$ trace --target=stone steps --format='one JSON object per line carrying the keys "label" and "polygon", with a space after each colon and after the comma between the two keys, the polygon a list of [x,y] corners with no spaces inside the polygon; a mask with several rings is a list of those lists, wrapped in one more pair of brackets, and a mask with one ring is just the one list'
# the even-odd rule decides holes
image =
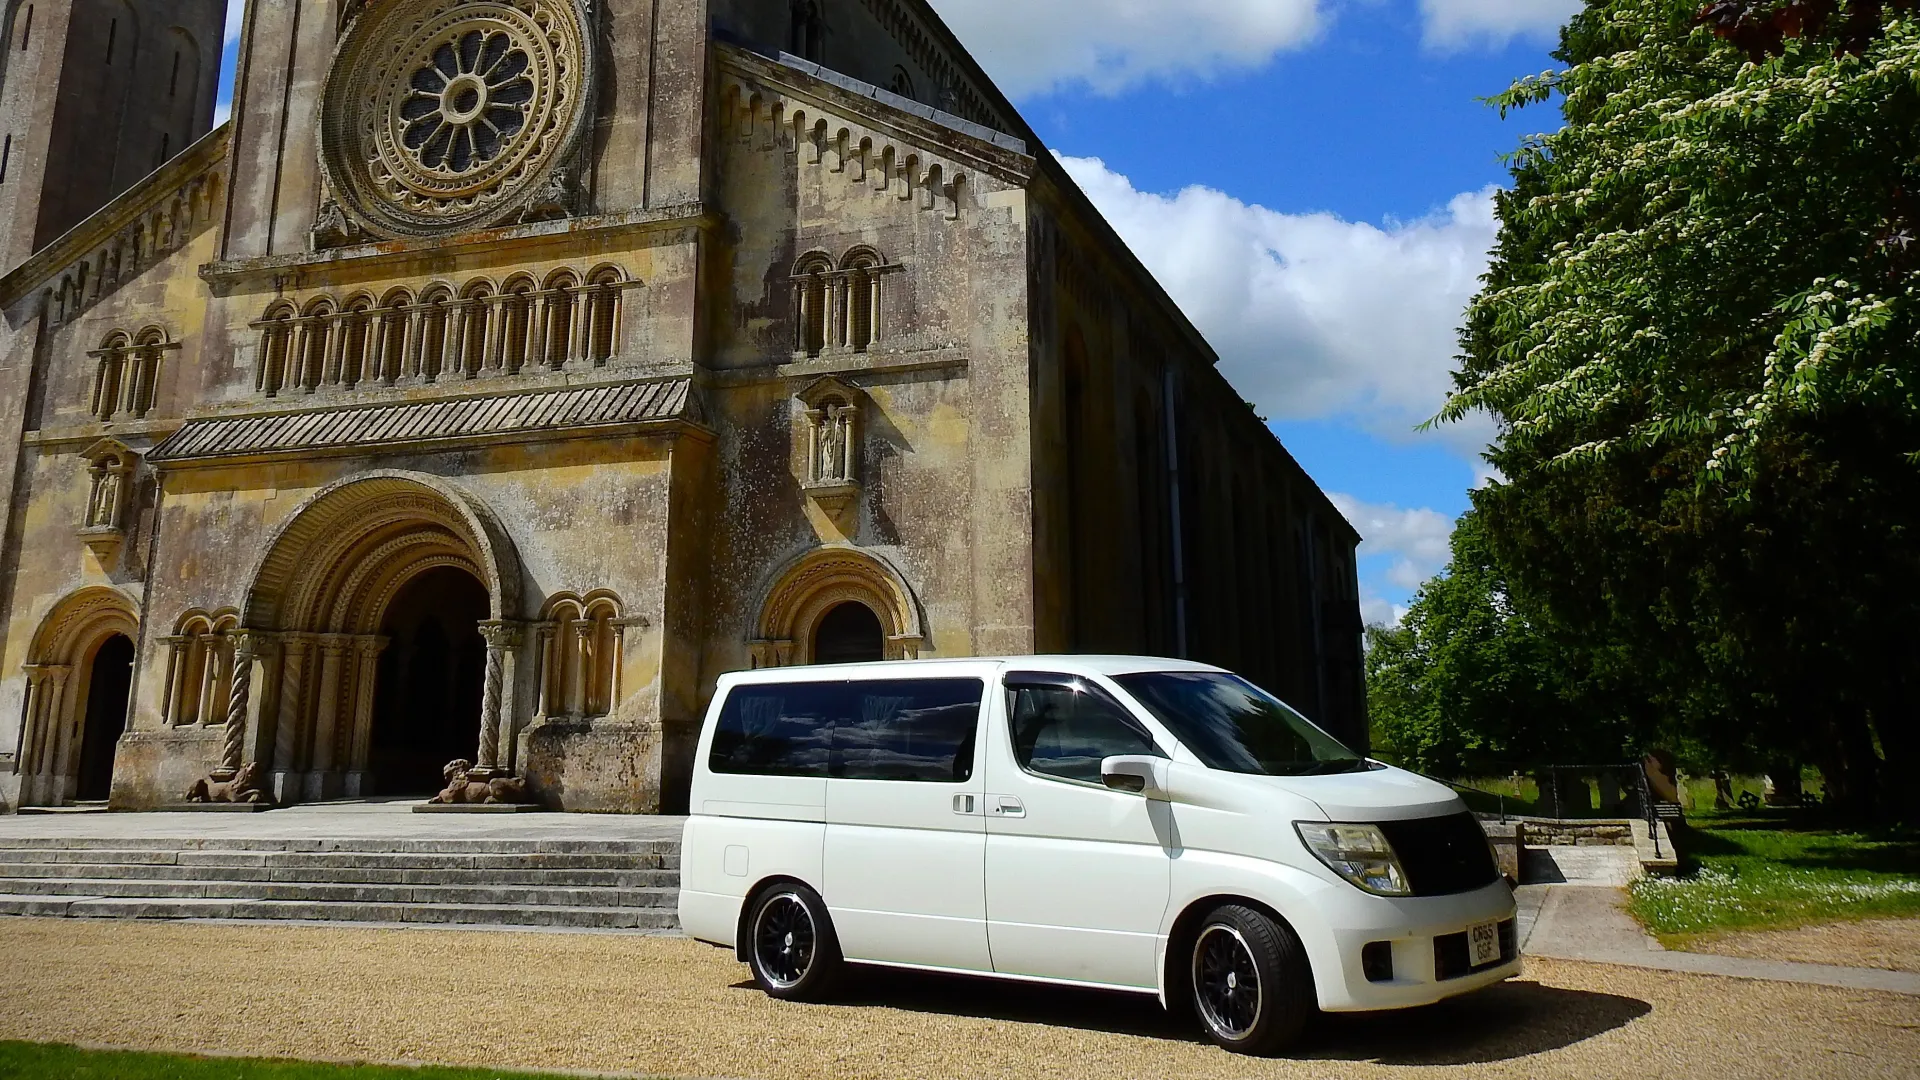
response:
{"label": "stone steps", "polygon": [[[533,868],[468,869],[412,868],[331,868],[142,864],[139,879],[155,881],[301,882],[329,884],[410,885],[545,885],[549,886],[631,888],[671,887],[677,883],[677,871],[662,869],[566,869],[548,870]],[[124,864],[66,863],[0,863],[0,892],[11,879],[114,879],[124,877]]]}
{"label": "stone steps", "polygon": [[0,839],[0,915],[167,919],[230,919],[652,930],[677,928],[678,845],[670,841],[468,840],[311,840],[32,837]]}

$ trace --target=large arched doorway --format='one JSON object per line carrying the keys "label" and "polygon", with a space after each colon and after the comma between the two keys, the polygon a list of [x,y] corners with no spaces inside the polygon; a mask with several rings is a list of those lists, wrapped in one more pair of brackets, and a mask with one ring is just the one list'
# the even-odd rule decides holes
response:
{"label": "large arched doorway", "polygon": [[503,532],[481,504],[440,479],[412,473],[380,472],[345,480],[314,495],[291,516],[273,541],[248,593],[239,634],[262,631],[257,682],[279,690],[255,740],[281,801],[433,792],[442,787],[441,769],[451,760],[466,759],[487,770],[506,766],[516,708],[510,693],[484,698],[496,664],[503,679],[511,633],[495,633],[493,644],[480,641],[481,625],[510,630],[519,612],[519,568]]}
{"label": "large arched doorway", "polygon": [[131,692],[134,646],[129,637],[116,633],[101,643],[92,656],[89,667],[75,798],[80,801],[105,801],[110,794],[117,744],[124,733]]}
{"label": "large arched doorway", "polygon": [[850,600],[832,609],[821,619],[815,632],[811,658],[815,664],[839,664],[878,662],[886,659],[886,635],[878,616],[866,604]]}
{"label": "large arched doorway", "polygon": [[380,629],[389,642],[381,655],[377,677],[370,759],[374,795],[411,795],[432,793],[443,785],[442,768],[456,758],[472,759],[482,700],[486,655],[479,625],[489,617],[489,596],[483,584],[463,567],[443,566],[424,571],[406,583],[389,604]]}

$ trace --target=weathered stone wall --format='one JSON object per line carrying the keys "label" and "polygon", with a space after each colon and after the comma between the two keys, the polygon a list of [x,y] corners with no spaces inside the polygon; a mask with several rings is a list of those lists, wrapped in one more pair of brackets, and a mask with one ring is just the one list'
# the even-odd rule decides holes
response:
{"label": "weathered stone wall", "polygon": [[[712,247],[710,278],[724,292],[710,308],[717,461],[724,501],[715,516],[708,685],[720,672],[749,665],[748,645],[776,573],[799,554],[822,545],[849,545],[883,558],[902,574],[927,620],[923,656],[1032,650],[1025,411],[1027,377],[1023,157],[870,101],[857,111],[838,88],[734,52],[723,75],[717,131],[716,200],[727,221]],[[812,356],[799,325],[796,267],[813,255],[836,267],[862,249],[883,259],[872,345],[864,348],[830,344]],[[808,454],[800,391],[828,375],[843,379],[863,394],[859,497],[838,513],[806,494]],[[943,179],[964,173],[957,206],[946,194],[911,187],[905,176],[882,177],[881,156],[892,162],[916,161],[915,184],[937,160]],[[819,146],[809,135],[825,123]]]}
{"label": "weathered stone wall", "polygon": [[1284,698],[1358,748],[1367,746],[1355,561],[1356,534],[1217,370],[1215,354],[1096,218],[1057,165],[1044,168],[1033,215],[1035,523],[1038,640],[1040,650],[1184,655],[1235,670]]}

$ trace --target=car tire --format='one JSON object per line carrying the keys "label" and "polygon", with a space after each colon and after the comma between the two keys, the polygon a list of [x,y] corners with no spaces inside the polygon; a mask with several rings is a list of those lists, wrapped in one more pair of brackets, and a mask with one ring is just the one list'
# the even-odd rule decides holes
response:
{"label": "car tire", "polygon": [[843,964],[837,940],[826,907],[817,893],[803,884],[781,881],[762,890],[753,897],[745,925],[747,958],[756,984],[771,998],[801,1002],[823,1000],[836,981]]}
{"label": "car tire", "polygon": [[1231,1052],[1268,1057],[1295,1046],[1318,1009],[1311,971],[1303,946],[1290,928],[1261,912],[1242,905],[1225,905],[1208,914],[1192,940],[1186,975],[1189,1004],[1210,1041]]}

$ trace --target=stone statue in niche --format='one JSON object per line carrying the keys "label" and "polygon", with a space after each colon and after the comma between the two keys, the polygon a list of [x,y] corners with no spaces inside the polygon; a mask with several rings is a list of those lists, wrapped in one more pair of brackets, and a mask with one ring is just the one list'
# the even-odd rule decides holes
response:
{"label": "stone statue in niche", "polygon": [[77,531],[81,539],[103,560],[110,558],[117,552],[125,537],[127,512],[134,474],[136,457],[130,449],[115,440],[106,440],[89,449],[84,456],[88,463],[88,496]]}
{"label": "stone statue in niche", "polygon": [[110,456],[95,464],[90,471],[92,475],[91,495],[84,525],[87,529],[110,529],[119,527],[119,510],[122,500],[123,475],[118,458]]}

